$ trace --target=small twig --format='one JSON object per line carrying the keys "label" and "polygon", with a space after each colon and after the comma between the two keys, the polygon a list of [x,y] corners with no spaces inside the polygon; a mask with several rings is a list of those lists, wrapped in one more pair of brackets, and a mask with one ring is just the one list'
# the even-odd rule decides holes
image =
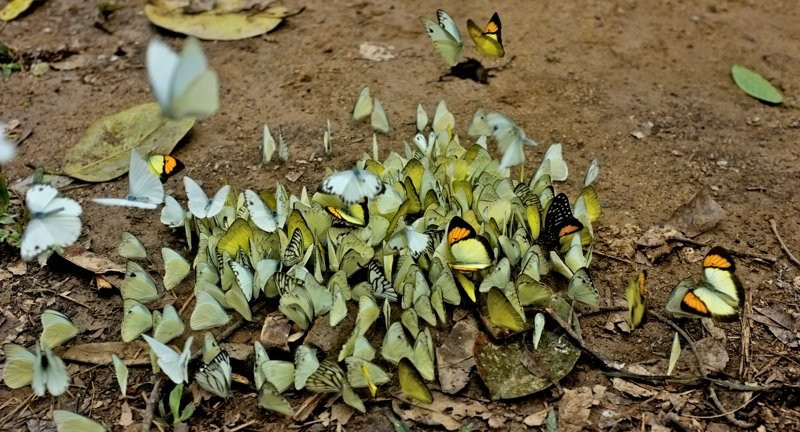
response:
{"label": "small twig", "polygon": [[155,407],[161,395],[161,389],[163,382],[162,377],[158,376],[153,386],[153,388],[150,394],[146,401],[146,407],[144,411],[141,426],[141,432],[149,432],[153,419]]}
{"label": "small twig", "polygon": [[710,416],[704,416],[684,415],[685,417],[697,419],[713,419],[723,417],[734,414],[734,413],[739,411],[743,409],[757,398],[761,394],[757,394],[750,398],[740,406],[730,411]]}
{"label": "small twig", "polygon": [[800,267],[800,260],[797,259],[788,248],[781,237],[777,229],[776,221],[774,219],[770,219],[769,223],[770,223],[771,228],[779,243],[783,252],[787,255],[791,262]]}
{"label": "small twig", "polygon": [[37,288],[30,291],[37,292],[48,292],[70,301],[75,303],[83,307],[88,309],[92,309],[91,307],[84,303],[72,298],[65,294],[46,288]]}
{"label": "small twig", "polygon": [[251,420],[247,422],[246,422],[231,429],[228,429],[228,432],[236,432],[249,426],[256,422],[256,420]]}
{"label": "small twig", "polygon": [[619,257],[602,252],[597,250],[593,250],[591,254],[597,255],[624,263],[636,266],[638,264],[628,259]]}
{"label": "small twig", "polygon": [[31,394],[16,407],[4,417],[5,418],[0,419],[0,430],[4,427],[7,421],[18,412],[24,408],[33,398],[35,394]]}

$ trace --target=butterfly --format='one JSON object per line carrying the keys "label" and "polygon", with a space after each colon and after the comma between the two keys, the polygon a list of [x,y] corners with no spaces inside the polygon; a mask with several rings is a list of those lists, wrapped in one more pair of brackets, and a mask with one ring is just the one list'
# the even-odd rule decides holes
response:
{"label": "butterfly", "polygon": [[164,206],[162,209],[160,219],[163,224],[171,228],[176,228],[184,226],[186,223],[186,213],[178,201],[170,195],[165,195]]}
{"label": "butterfly", "polygon": [[488,57],[499,58],[503,57],[505,53],[503,46],[501,34],[502,26],[497,12],[495,12],[487,24],[484,31],[471,19],[467,20],[468,31],[475,45],[475,49],[481,54]]}
{"label": "butterfly", "polygon": [[384,185],[380,178],[369,171],[353,168],[353,169],[338,172],[325,179],[319,187],[319,191],[325,193],[339,196],[343,200],[346,205],[350,205],[355,204],[365,199],[372,199],[384,191]]}
{"label": "butterfly", "polygon": [[146,259],[147,254],[144,246],[139,239],[129,232],[123,232],[121,241],[118,247],[118,254],[124,258],[131,260],[142,259]]}
{"label": "butterfly", "polygon": [[328,206],[324,206],[324,209],[335,218],[335,222],[338,222],[345,226],[364,227],[369,223],[369,210],[366,198],[360,202],[343,207]]}
{"label": "butterfly", "polygon": [[166,343],[179,336],[185,331],[185,326],[174,306],[170,304],[166,304],[163,309],[163,312],[159,313],[156,311],[153,312],[153,337],[160,342]]}
{"label": "butterfly", "polygon": [[372,286],[375,297],[387,300],[391,302],[396,302],[398,299],[398,294],[391,283],[387,278],[382,268],[374,261],[370,261],[368,265],[368,273],[369,275],[368,280]]}
{"label": "butterfly", "polygon": [[40,342],[49,348],[54,348],[75,337],[80,331],[65,314],[52,310],[48,309],[41,314],[41,321],[43,329],[40,338]]}
{"label": "butterfly", "polygon": [[329,359],[327,359],[320,363],[315,372],[309,376],[306,382],[305,388],[311,391],[323,393],[330,392],[341,393],[343,401],[363,414],[366,410],[362,400],[356,394],[346,378],[345,373],[337,363]]}
{"label": "butterfly", "polygon": [[188,200],[188,207],[192,215],[198,218],[212,218],[221,212],[230,192],[231,187],[226,185],[219,189],[211,200],[199,185],[194,180],[187,176],[183,176],[183,180]]}
{"label": "butterfly", "polygon": [[230,316],[226,313],[224,308],[220,304],[212,295],[205,291],[196,291],[195,298],[196,303],[190,319],[190,327],[194,330],[205,330],[221,326],[227,324],[230,320]]}
{"label": "butterfly", "polygon": [[535,141],[527,137],[523,130],[515,124],[513,120],[503,114],[497,113],[489,113],[484,116],[493,137],[497,143],[503,155],[500,165],[501,169],[509,168],[520,164],[524,162],[524,149],[523,145],[534,146],[538,145]]}
{"label": "butterfly", "polygon": [[94,420],[66,410],[53,410],[53,420],[56,425],[57,432],[105,432],[107,429],[101,424]]}
{"label": "butterfly", "polygon": [[630,328],[634,329],[642,325],[645,321],[647,313],[647,304],[645,296],[644,298],[646,280],[647,276],[646,271],[643,270],[638,276],[636,280],[631,280],[626,289],[626,297],[628,309],[628,323]]}
{"label": "butterfly", "polygon": [[58,191],[53,187],[46,185],[35,185],[26,192],[26,204],[30,218],[21,239],[20,248],[23,260],[30,261],[51,247],[67,247],[76,241],[80,235],[81,229],[81,223],[80,216],[82,212],[81,206],[74,200],[58,196]]}
{"label": "butterfly", "polygon": [[216,112],[219,106],[218,95],[218,79],[216,73],[209,69],[207,61],[198,40],[190,36],[185,42],[182,52],[178,55],[165,43],[157,39],[151,39],[147,49],[146,60],[148,75],[153,92],[165,116],[173,119],[194,118],[208,117]]}
{"label": "butterfly", "polygon": [[121,391],[122,396],[126,396],[127,392],[127,385],[128,381],[129,373],[127,366],[121,358],[116,355],[117,354],[112,353],[112,360],[113,366],[117,380],[119,386]]}
{"label": "butterfly", "polygon": [[159,298],[158,290],[152,277],[140,265],[133,261],[128,261],[126,267],[126,273],[120,289],[123,299],[133,299],[139,302],[148,303]]}
{"label": "butterfly", "polygon": [[218,396],[225,398],[230,394],[232,375],[232,370],[229,356],[227,351],[221,350],[210,362],[201,366],[195,374],[195,379],[202,388]]}
{"label": "butterfly", "polygon": [[244,193],[245,199],[249,213],[250,219],[257,227],[267,232],[274,232],[277,228],[277,222],[275,213],[267,206],[257,193],[250,189],[246,189]]}
{"label": "butterfly", "polygon": [[374,130],[381,133],[385,135],[391,134],[391,126],[389,122],[388,117],[380,101],[376,97],[373,101],[373,109],[371,115],[371,124]]}
{"label": "butterfly", "polygon": [[3,380],[6,385],[14,390],[30,384],[32,380],[34,365],[36,358],[35,354],[24,347],[20,345],[12,343],[3,344],[3,349],[5,356],[5,360],[3,372]]}
{"label": "butterfly", "polygon": [[164,288],[170,290],[174,288],[188,275],[191,270],[191,266],[186,259],[173,249],[167,248],[162,248],[162,257],[164,264],[164,276],[163,278]]}
{"label": "butterfly", "polygon": [[429,120],[428,115],[424,108],[421,104],[418,104],[416,115],[416,122],[417,132],[421,132],[427,127]]}
{"label": "butterfly", "polygon": [[191,355],[191,350],[193,335],[186,340],[182,353],[178,353],[168,346],[146,335],[141,335],[145,340],[157,357],[157,363],[160,368],[174,383],[179,384],[184,382],[188,382],[188,365]]}
{"label": "butterfly", "polygon": [[147,157],[147,164],[150,169],[160,180],[163,184],[171,176],[181,171],[186,166],[175,157],[168,155],[152,154]]}
{"label": "butterfly", "polygon": [[47,392],[54,396],[58,396],[64,393],[68,388],[71,380],[70,376],[62,359],[57,356],[46,346],[37,346],[34,355],[34,359],[31,386],[35,395],[42,397]]}
{"label": "butterfly", "polygon": [[430,236],[426,233],[418,231],[424,221],[422,217],[410,225],[404,227],[391,236],[387,244],[390,248],[397,249],[404,247],[408,249],[412,257],[416,259],[427,249],[430,241]]}
{"label": "butterfly", "polygon": [[362,120],[368,116],[373,113],[373,100],[370,95],[370,91],[368,87],[364,87],[360,92],[358,97],[354,105],[352,116],[353,120],[357,122]]}
{"label": "butterfly", "polygon": [[571,210],[568,197],[563,193],[558,193],[552,200],[545,214],[544,223],[540,237],[544,245],[552,247],[558,244],[560,238],[579,231],[583,228],[583,224],[574,217]]}
{"label": "butterfly", "polygon": [[124,313],[121,328],[121,334],[123,342],[130,342],[136,339],[147,331],[153,327],[153,317],[149,309],[140,302],[129,299],[124,302]]}
{"label": "butterfly", "polygon": [[438,23],[434,22],[429,19],[424,17],[419,17],[426,30],[426,33],[431,40],[434,46],[442,56],[447,64],[452,67],[458,64],[463,45],[463,41],[460,33],[454,21],[447,13],[442,10],[437,10],[437,17]]}
{"label": "butterfly", "polygon": [[454,260],[449,264],[453,269],[464,271],[475,271],[489,267],[494,259],[493,249],[484,236],[478,235],[474,228],[461,217],[455,216],[449,221],[447,232],[447,242]]}
{"label": "butterfly", "polygon": [[277,148],[277,145],[269,129],[268,125],[265,124],[263,128],[262,155],[262,163],[269,163]]}
{"label": "butterfly", "polygon": [[0,163],[6,163],[10,161],[15,157],[16,153],[16,146],[6,136],[4,124],[0,124]]}
{"label": "butterfly", "polygon": [[163,185],[157,176],[152,172],[143,158],[135,149],[132,148],[130,158],[128,195],[124,198],[94,198],[92,201],[99,204],[111,206],[121,206],[152,210],[164,201],[164,189]]}
{"label": "butterfly", "polygon": [[433,403],[433,396],[430,390],[417,370],[411,362],[404,357],[398,364],[398,379],[401,391],[406,395],[422,403],[429,404]]}
{"label": "butterfly", "polygon": [[735,265],[730,254],[723,247],[714,247],[706,255],[703,261],[704,280],[698,284],[690,278],[682,280],[672,291],[667,302],[666,309],[675,316],[696,318],[705,317],[710,317],[720,321],[732,321],[738,316],[738,312],[744,301],[744,292],[742,284],[735,275]]}

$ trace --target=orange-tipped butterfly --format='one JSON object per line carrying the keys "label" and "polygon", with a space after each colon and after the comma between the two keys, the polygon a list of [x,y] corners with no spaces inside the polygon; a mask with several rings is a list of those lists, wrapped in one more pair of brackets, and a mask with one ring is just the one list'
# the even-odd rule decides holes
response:
{"label": "orange-tipped butterfly", "polygon": [[184,164],[174,157],[169,155],[152,154],[147,156],[147,165],[154,174],[158,176],[163,184],[168,178],[182,170],[184,168]]}
{"label": "orange-tipped butterfly", "polygon": [[460,217],[454,216],[449,223],[447,233],[447,241],[454,260],[449,265],[454,269],[464,271],[477,271],[488,267],[491,265],[494,258],[492,247],[484,237],[477,234],[475,230],[470,224]]}
{"label": "orange-tipped butterfly", "polygon": [[721,247],[714,247],[708,252],[703,261],[704,281],[697,283],[690,278],[684,279],[673,289],[666,306],[667,311],[676,316],[696,318],[709,317],[721,321],[734,321],[743,303],[744,295],[743,287],[734,273],[735,265],[729,253]]}
{"label": "orange-tipped butterfly", "polygon": [[559,193],[552,200],[545,215],[544,224],[540,237],[544,245],[552,247],[558,244],[560,238],[580,231],[583,227],[582,223],[573,216],[568,197],[563,193]]}
{"label": "orange-tipped butterfly", "polygon": [[487,24],[483,31],[475,22],[470,19],[467,20],[468,31],[475,44],[476,50],[481,54],[488,57],[499,58],[503,57],[505,53],[503,48],[501,32],[502,28],[501,22],[496,11]]}

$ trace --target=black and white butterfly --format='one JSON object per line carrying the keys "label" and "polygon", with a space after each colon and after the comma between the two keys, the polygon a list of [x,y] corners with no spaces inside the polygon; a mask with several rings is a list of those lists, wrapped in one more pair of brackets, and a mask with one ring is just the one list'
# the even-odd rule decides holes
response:
{"label": "black and white butterfly", "polygon": [[374,261],[370,261],[368,268],[368,279],[373,288],[373,292],[376,297],[387,300],[391,302],[396,302],[398,299],[398,294],[395,290],[391,282],[387,278],[382,268]]}
{"label": "black and white butterfly", "polygon": [[369,171],[353,168],[354,169],[339,172],[334,174],[323,181],[319,188],[320,192],[339,196],[346,204],[351,205],[359,202],[365,199],[372,199],[384,191],[384,185],[380,178]]}
{"label": "black and white butterfly", "polygon": [[218,396],[225,398],[230,394],[232,375],[232,370],[228,353],[223,349],[207,364],[202,365],[195,374],[195,379],[202,388]]}

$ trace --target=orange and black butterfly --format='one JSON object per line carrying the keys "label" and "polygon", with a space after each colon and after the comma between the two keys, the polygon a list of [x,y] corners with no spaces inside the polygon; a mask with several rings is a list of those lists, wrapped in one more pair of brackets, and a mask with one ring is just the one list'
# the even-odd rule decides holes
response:
{"label": "orange and black butterfly", "polygon": [[169,155],[152,154],[147,157],[147,164],[151,171],[158,176],[163,184],[168,178],[182,170],[184,168],[184,164],[177,159]]}
{"label": "orange and black butterfly", "polygon": [[678,283],[671,293],[666,306],[667,311],[676,316],[697,318],[710,317],[720,321],[732,321],[737,317],[744,300],[744,291],[742,285],[734,273],[735,265],[730,254],[724,249],[720,247],[714,247],[708,252],[703,261],[704,280],[698,283],[690,278],[685,279]]}
{"label": "orange and black butterfly", "polygon": [[487,24],[483,31],[475,22],[470,19],[467,20],[468,31],[475,45],[476,50],[481,54],[488,57],[497,58],[501,58],[505,54],[501,35],[502,25],[497,12],[495,12]]}
{"label": "orange and black butterfly", "polygon": [[350,227],[365,227],[369,222],[369,211],[366,198],[360,202],[354,204],[341,207],[328,206],[324,206],[325,210],[334,217],[334,224]]}
{"label": "orange and black butterfly", "polygon": [[551,247],[557,245],[562,237],[578,232],[583,228],[582,223],[573,216],[568,197],[563,193],[558,193],[552,200],[546,212],[542,231],[540,235],[543,245]]}
{"label": "orange and black butterfly", "polygon": [[474,228],[470,224],[460,217],[454,216],[448,224],[447,235],[447,240],[453,260],[449,264],[454,269],[464,271],[476,271],[489,267],[494,259],[493,249],[485,237],[478,235]]}

